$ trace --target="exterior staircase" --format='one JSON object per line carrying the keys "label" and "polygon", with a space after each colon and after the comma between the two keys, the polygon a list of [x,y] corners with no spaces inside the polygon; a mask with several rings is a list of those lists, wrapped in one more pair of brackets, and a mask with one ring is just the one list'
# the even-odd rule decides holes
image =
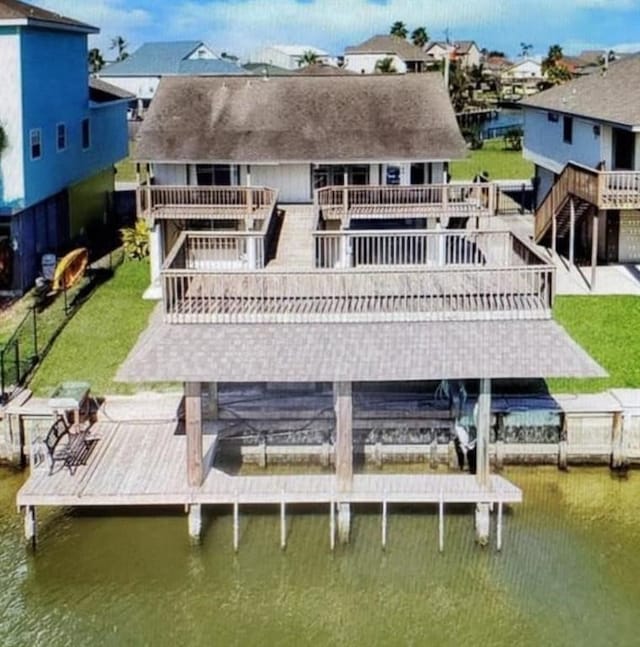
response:
{"label": "exterior staircase", "polygon": [[313,205],[279,205],[280,210],[285,211],[277,246],[276,257],[267,265],[266,270],[280,271],[284,269],[312,270],[314,263],[314,240],[312,235],[316,215]]}

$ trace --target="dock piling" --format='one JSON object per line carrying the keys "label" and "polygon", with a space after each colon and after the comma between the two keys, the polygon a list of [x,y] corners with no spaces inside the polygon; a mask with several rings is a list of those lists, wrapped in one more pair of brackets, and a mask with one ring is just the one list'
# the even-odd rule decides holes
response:
{"label": "dock piling", "polygon": [[188,511],[188,530],[190,539],[194,543],[199,543],[201,535],[202,525],[202,513],[200,504],[190,504]]}
{"label": "dock piling", "polygon": [[330,502],[330,547],[332,551],[335,549],[335,503],[332,499]]}
{"label": "dock piling", "polygon": [[238,552],[239,540],[239,504],[237,500],[233,503],[233,544],[234,552]]}
{"label": "dock piling", "polygon": [[442,491],[440,491],[440,496],[438,509],[439,527],[439,552],[444,552],[444,496]]}
{"label": "dock piling", "polygon": [[36,516],[35,507],[31,506],[26,506],[24,509],[24,526],[25,538],[34,550],[36,546]]}
{"label": "dock piling", "polygon": [[386,499],[383,499],[382,504],[382,538],[381,536],[382,549],[386,551],[387,537],[387,503]]}
{"label": "dock piling", "polygon": [[502,530],[503,508],[503,503],[501,500],[498,504],[497,523],[496,546],[497,551],[501,551],[502,545]]}
{"label": "dock piling", "polygon": [[287,532],[286,525],[286,503],[285,505],[284,494],[280,506],[280,517],[281,527],[280,546],[283,551],[286,547]]}

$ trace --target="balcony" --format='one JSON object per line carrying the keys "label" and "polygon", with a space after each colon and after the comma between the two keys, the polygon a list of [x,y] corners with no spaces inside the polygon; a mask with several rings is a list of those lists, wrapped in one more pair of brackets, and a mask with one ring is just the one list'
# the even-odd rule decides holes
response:
{"label": "balcony", "polygon": [[426,185],[396,186],[332,186],[316,190],[316,201],[319,220],[329,221],[338,220],[346,228],[353,219],[364,219],[421,218],[451,216],[463,217],[492,215],[496,213],[499,192],[496,183],[481,183],[434,184]]}
{"label": "balcony", "polygon": [[259,246],[251,234],[229,237],[213,234],[183,233],[171,254],[166,260],[161,273],[165,322],[174,323],[336,322],[410,321],[496,319],[550,319],[554,292],[554,267],[525,242],[509,232],[443,230],[424,232],[361,232],[344,237],[351,243],[351,266],[346,266],[328,259],[338,258],[340,234],[321,234],[315,240],[323,251],[316,260],[316,268],[308,271],[270,271],[269,267],[251,272],[239,264],[245,256],[260,257]]}
{"label": "balcony", "polygon": [[137,190],[137,205],[139,217],[146,218],[152,225],[158,220],[216,220],[249,221],[247,229],[254,229],[254,221],[263,221],[269,217],[275,208],[277,200],[277,190],[266,187],[222,186],[197,186],[155,185],[143,184]]}

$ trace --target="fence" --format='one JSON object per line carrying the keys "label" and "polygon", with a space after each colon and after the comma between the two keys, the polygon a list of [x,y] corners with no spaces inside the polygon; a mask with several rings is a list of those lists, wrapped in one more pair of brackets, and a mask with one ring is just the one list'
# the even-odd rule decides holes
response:
{"label": "fence", "polygon": [[71,288],[51,297],[45,295],[40,299],[36,296],[33,304],[7,340],[0,349],[0,401],[7,402],[18,388],[25,385],[50,348],[52,344],[71,318],[98,286],[111,276],[114,268],[121,264],[125,256],[120,249],[116,254],[110,254],[94,264],[83,280]]}

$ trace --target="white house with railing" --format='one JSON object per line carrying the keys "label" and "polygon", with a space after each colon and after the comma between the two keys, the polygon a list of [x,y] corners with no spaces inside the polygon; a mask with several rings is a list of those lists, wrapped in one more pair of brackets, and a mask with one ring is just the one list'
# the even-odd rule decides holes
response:
{"label": "white house with railing", "polygon": [[522,102],[525,117],[524,156],[535,164],[537,183],[536,239],[546,242],[566,253],[570,260],[589,259],[594,267],[597,262],[639,262],[640,253],[640,56],[632,56],[613,63],[601,73],[579,78],[541,93]]}

